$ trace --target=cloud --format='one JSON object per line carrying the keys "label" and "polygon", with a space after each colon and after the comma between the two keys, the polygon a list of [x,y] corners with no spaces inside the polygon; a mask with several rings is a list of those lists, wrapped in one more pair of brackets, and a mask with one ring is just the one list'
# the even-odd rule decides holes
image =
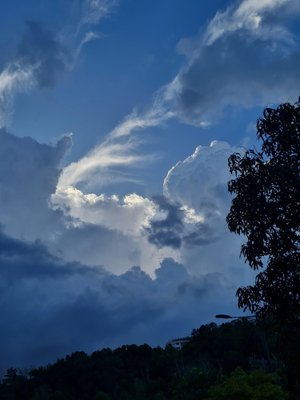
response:
{"label": "cloud", "polygon": [[227,190],[227,184],[231,177],[228,166],[228,159],[230,155],[236,152],[243,152],[243,149],[231,146],[227,142],[213,141],[207,146],[198,146],[195,150],[193,154],[182,161],[177,162],[168,172],[164,180],[163,188],[163,192],[165,196],[180,204],[185,205],[195,210],[203,215],[204,220],[213,215],[225,215],[230,201],[230,197]]}
{"label": "cloud", "polygon": [[0,129],[6,124],[11,112],[11,108],[13,104],[16,94],[22,92],[26,91],[30,89],[34,86],[34,70],[31,65],[31,67],[25,67],[17,63],[13,63],[8,65],[7,67],[0,72]]}
{"label": "cloud", "polygon": [[17,57],[21,65],[34,68],[34,77],[38,86],[41,87],[52,87],[56,84],[58,77],[64,72],[70,69],[73,62],[73,56],[70,49],[65,45],[51,32],[45,29],[39,22],[29,21],[27,24],[26,30],[18,48]]}
{"label": "cloud", "polygon": [[166,199],[171,201],[183,210],[183,229],[178,236],[181,240],[180,255],[180,260],[192,274],[199,276],[209,273],[221,273],[230,278],[239,285],[249,282],[252,278],[253,274],[248,267],[244,266],[244,261],[239,256],[242,238],[229,232],[225,219],[230,207],[231,199],[227,189],[227,183],[232,177],[229,172],[227,161],[229,156],[233,153],[238,152],[242,153],[243,149],[231,146],[225,142],[214,141],[208,146],[198,146],[193,154],[170,169],[164,181],[163,191]]}
{"label": "cloud", "polygon": [[14,100],[17,95],[23,92],[27,92],[36,87],[53,87],[56,83],[59,76],[64,72],[71,68],[73,61],[73,55],[69,48],[62,43],[52,32],[46,30],[37,22],[27,22],[26,30],[20,42],[17,52],[15,56],[0,73],[0,128],[6,126],[13,111]]}
{"label": "cloud", "polygon": [[65,214],[75,219],[75,225],[77,220],[86,223],[91,223],[104,226],[111,229],[119,230],[128,234],[139,234],[141,227],[149,224],[149,220],[156,212],[154,203],[148,199],[133,193],[125,196],[121,201],[117,195],[110,196],[91,194],[85,194],[79,190],[73,187],[59,188],[52,196],[51,202],[53,207],[63,209]]}
{"label": "cloud", "polygon": [[94,185],[98,188],[102,187],[112,182],[132,181],[132,178],[127,177],[117,169],[117,168],[135,165],[137,163],[142,163],[147,161],[150,157],[140,155],[139,156],[135,150],[139,143],[133,140],[129,140],[125,143],[121,142],[116,142],[108,139],[93,149],[78,161],[67,165],[63,170],[59,180],[58,187],[63,188],[74,186],[78,184],[88,185],[90,187]]}
{"label": "cloud", "polygon": [[[103,346],[116,346],[125,343],[147,343],[164,345],[167,340],[175,335],[188,334],[193,327],[198,326],[200,313],[202,322],[210,320],[215,311],[215,298],[212,294],[217,290],[220,297],[233,309],[232,302],[228,301],[228,294],[232,292],[232,285],[219,275],[208,275],[195,279],[187,273],[186,268],[170,259],[164,260],[157,270],[153,280],[137,266],[119,276],[113,275],[100,268],[91,268],[78,263],[65,263],[60,259],[49,254],[46,248],[38,243],[28,244],[21,241],[12,239],[0,233],[0,266],[1,308],[0,337],[1,367],[20,366],[51,362],[67,353],[80,349],[87,351],[92,351]],[[197,303],[197,313],[193,312]]]}
{"label": "cloud", "polygon": [[107,196],[103,194],[97,195],[93,193],[86,194],[73,187],[58,187],[55,193],[51,197],[51,207],[55,210],[62,211],[66,217],[67,229],[58,236],[56,241],[57,252],[67,260],[79,260],[90,265],[100,263],[112,272],[120,274],[133,265],[139,265],[152,276],[157,265],[163,258],[168,257],[178,258],[176,251],[172,245],[169,249],[161,245],[159,249],[155,248],[157,244],[148,240],[150,226],[152,219],[162,214],[156,202],[151,199],[132,193],[121,198],[115,195]]}
{"label": "cloud", "polygon": [[[46,363],[75,350],[93,351],[97,348],[132,343],[164,344],[169,338],[189,334],[193,328],[210,321],[218,311],[234,312],[234,291],[243,279],[243,273],[235,270],[233,275],[231,263],[237,259],[238,247],[231,239],[220,245],[221,241],[214,242],[203,232],[201,240],[209,239],[209,243],[191,247],[193,251],[187,251],[191,238],[187,239],[188,233],[199,232],[200,227],[206,224],[220,235],[218,223],[224,223],[210,217],[216,209],[223,213],[228,202],[219,186],[225,185],[227,174],[223,170],[226,158],[234,149],[227,144],[214,142],[210,146],[198,148],[194,154],[171,169],[165,181],[165,197],[146,198],[135,194],[128,195],[121,199],[114,196],[87,194],[73,187],[61,188],[52,197],[52,208],[55,203],[58,210],[48,209],[49,194],[54,193],[60,170],[60,160],[70,143],[70,136],[65,137],[54,146],[42,145],[29,138],[18,138],[2,130],[0,137],[0,180],[1,222],[5,230],[0,232],[0,337],[1,367]],[[177,233],[182,247],[173,249],[166,237],[157,244],[150,243],[143,231],[148,227],[154,235],[170,230],[170,234]],[[184,229],[173,229],[176,224]],[[43,241],[32,241],[39,236]],[[161,223],[153,224],[155,219]]]}
{"label": "cloud", "polygon": [[51,195],[55,190],[57,181],[60,171],[60,161],[71,144],[71,139],[70,135],[63,136],[54,146],[44,145],[40,144],[31,138],[19,138],[2,129],[0,132],[0,206],[1,212],[0,223],[8,234],[18,238],[26,238],[27,240],[44,239],[55,234],[56,230],[60,228],[60,217],[57,212],[49,209],[48,204]]}
{"label": "cloud", "polygon": [[[187,57],[187,64],[171,83],[157,92],[152,106],[142,112],[132,112],[99,144],[80,160],[67,166],[61,171],[60,162],[70,143],[70,137],[66,136],[54,146],[42,145],[29,138],[17,138],[3,130],[0,136],[0,202],[3,230],[0,234],[0,305],[2,318],[0,324],[0,348],[3,366],[48,362],[71,351],[81,349],[90,351],[102,346],[115,346],[128,342],[162,344],[169,338],[187,334],[200,323],[208,322],[216,312],[234,310],[234,289],[251,277],[238,259],[240,239],[227,232],[225,218],[231,201],[226,189],[229,176],[227,161],[228,155],[240,150],[221,142],[212,142],[210,146],[199,146],[191,156],[175,165],[168,173],[163,186],[163,196],[148,198],[132,193],[122,197],[103,194],[100,190],[110,183],[135,180],[132,176],[124,174],[123,169],[140,165],[147,157],[139,153],[141,140],[134,135],[142,129],[158,126],[176,115],[189,123],[205,125],[228,107],[252,106],[278,92],[282,97],[293,92],[298,58],[294,45],[295,39],[273,15],[277,7],[288,7],[285,1],[244,1],[216,15],[200,38],[180,43]],[[64,43],[38,25],[29,25],[19,50],[19,64],[11,65],[0,74],[0,91],[3,95],[3,104],[18,91],[36,84],[42,87],[53,85],[60,74],[74,62],[83,45],[96,36],[85,31],[79,44],[66,51]],[[87,8],[83,18],[83,27],[96,23],[110,11],[108,1],[84,2]]]}
{"label": "cloud", "polygon": [[86,0],[83,1],[81,21],[80,22],[81,25],[87,24],[88,25],[93,25],[99,23],[99,21],[111,13],[115,9],[119,2],[118,0]]}
{"label": "cloud", "polygon": [[296,1],[279,0],[274,1],[268,0],[259,2],[255,0],[245,0],[229,6],[224,12],[218,12],[208,25],[204,32],[195,38],[181,40],[179,44],[179,50],[187,56],[186,64],[169,85],[165,86],[164,93],[165,102],[185,122],[202,126],[213,121],[231,108],[245,108],[272,103],[276,103],[295,100],[298,95],[298,72],[300,65],[300,54],[298,50],[298,38],[294,36],[289,28],[289,23],[300,11],[300,7]]}
{"label": "cloud", "polygon": [[272,38],[281,39],[283,34],[288,32],[284,30],[282,26],[275,26],[268,24],[264,24],[265,19],[275,11],[276,12],[284,7],[286,8],[290,7],[292,3],[296,4],[296,2],[287,0],[265,0],[261,1],[253,0],[244,0],[239,2],[236,6],[229,6],[225,11],[221,12],[219,11],[210,22],[205,33],[204,39],[205,45],[210,45],[223,36],[239,31],[245,30],[255,35],[263,35],[264,38],[268,39]]}
{"label": "cloud", "polygon": [[61,169],[61,160],[71,144],[71,135],[66,135],[54,145],[41,144],[31,138],[19,138],[2,129],[0,133],[0,206],[1,210],[0,223],[5,233],[15,238],[30,242],[40,239],[52,253],[70,262],[75,260],[90,265],[104,265],[108,270],[119,274],[125,271],[133,265],[143,265],[143,269],[152,275],[156,267],[163,258],[172,256],[177,259],[175,252],[171,249],[162,249],[158,251],[155,246],[150,244],[142,233],[144,226],[148,226],[150,217],[156,213],[156,206],[151,200],[136,194],[130,194],[121,198],[114,196],[87,194],[73,187],[56,189]]}
{"label": "cloud", "polygon": [[53,87],[62,73],[70,70],[74,64],[76,51],[67,46],[62,39],[50,31],[45,29],[39,22],[29,21],[26,26],[26,29],[20,41],[18,48],[14,57],[0,73],[0,127],[6,126],[13,109],[14,99],[19,93],[26,92],[35,88]]}
{"label": "cloud", "polygon": [[169,246],[176,249],[180,248],[182,239],[181,240],[181,235],[184,228],[183,223],[183,213],[179,206],[175,204],[170,203],[167,199],[162,196],[157,196],[152,198],[158,206],[160,211],[164,214],[162,218],[158,218],[155,216],[150,222],[149,226],[145,227],[145,231],[148,237],[149,242],[154,244],[159,247]]}
{"label": "cloud", "polygon": [[[189,251],[193,254],[206,253],[206,272],[211,268],[219,272],[219,259],[221,253],[222,263],[226,259],[228,266],[231,262],[238,263],[240,240],[227,233],[225,218],[229,210],[230,198],[227,189],[227,184],[230,178],[227,162],[228,157],[234,152],[242,151],[242,149],[232,147],[227,143],[214,141],[208,146],[199,146],[192,155],[185,160],[176,164],[168,173],[164,182],[164,196],[154,196],[150,199],[134,194],[127,195],[120,199],[117,195],[109,196],[102,194],[87,193],[72,186],[63,186],[60,178],[56,193],[52,195],[51,202],[53,208],[64,212],[67,217],[71,218],[71,223],[77,230],[77,234],[89,237],[85,232],[89,232],[89,224],[100,227],[103,235],[103,229],[113,230],[120,235],[126,235],[127,239],[125,247],[131,242],[132,253],[127,256],[121,249],[120,252],[127,268],[134,260],[153,276],[153,268],[163,258],[171,256],[177,260],[186,259]],[[119,258],[110,262],[107,256],[91,249],[87,250],[87,244],[79,246],[79,250],[82,246],[86,251],[78,250],[83,256],[79,256],[75,249],[65,245],[64,234],[59,241],[62,245],[64,255],[68,260],[77,259],[89,264],[94,263],[98,260],[105,260],[104,265],[110,265],[109,269],[119,274],[124,271],[118,266]],[[227,260],[224,256],[225,250],[220,243],[228,240],[233,245]],[[216,260],[213,264],[209,261],[208,249],[214,252],[217,247]],[[195,269],[195,259],[189,259],[187,266]],[[71,238],[75,232],[73,228],[67,235]],[[105,244],[105,236],[100,239]],[[70,250],[73,256],[67,256]],[[192,251],[192,247],[200,247]],[[124,242],[118,239],[118,244]],[[73,242],[68,239],[67,243]],[[76,241],[81,242],[77,237]]]}
{"label": "cloud", "polygon": [[[153,159],[152,155],[138,154],[142,140],[132,136],[136,131],[147,128],[157,126],[173,117],[173,113],[165,109],[162,103],[162,99],[158,96],[153,104],[149,109],[142,113],[133,112],[129,115],[108,134],[105,140],[94,148],[78,161],[70,164],[64,168],[59,180],[58,187],[63,188],[82,184],[91,188],[96,185],[97,189],[109,183],[113,182],[132,181],[131,177],[125,176],[115,168],[141,165]],[[98,178],[101,174],[101,179]]]}
{"label": "cloud", "polygon": [[28,21],[23,35],[18,46],[16,53],[12,60],[8,62],[4,69],[0,73],[0,128],[7,125],[13,110],[14,99],[19,93],[26,92],[35,88],[54,87],[62,74],[73,69],[84,46],[92,40],[102,37],[104,35],[87,30],[91,25],[95,25],[115,8],[118,2],[113,0],[85,0],[82,6],[81,13],[79,17],[80,35],[73,26],[68,27],[71,33],[68,37],[63,31],[56,33],[46,29],[41,22],[35,21]]}
{"label": "cloud", "polygon": [[227,188],[227,183],[231,178],[228,167],[228,157],[235,152],[242,152],[242,149],[233,147],[225,142],[214,141],[208,146],[198,146],[193,154],[184,160],[179,162],[168,172],[163,185],[163,190],[165,197],[180,205],[190,217],[191,222],[197,223],[199,228],[196,232],[192,232],[186,238],[187,242],[199,241],[199,244],[214,241],[219,235],[221,229],[222,232],[225,222],[225,218],[229,210],[230,198]]}

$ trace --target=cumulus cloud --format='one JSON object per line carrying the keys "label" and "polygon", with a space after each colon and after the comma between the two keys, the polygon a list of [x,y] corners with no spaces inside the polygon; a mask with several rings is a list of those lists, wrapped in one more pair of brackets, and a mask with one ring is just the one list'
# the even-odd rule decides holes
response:
{"label": "cumulus cloud", "polygon": [[187,214],[190,213],[190,219],[198,224],[198,230],[190,233],[185,239],[187,243],[199,242],[199,244],[216,240],[223,230],[225,222],[225,218],[229,210],[230,198],[227,188],[227,183],[231,178],[228,167],[228,157],[235,152],[241,152],[242,149],[233,147],[225,142],[214,141],[208,146],[198,146],[193,154],[170,169],[164,181],[163,190],[165,196],[185,208]]}
{"label": "cumulus cloud", "polygon": [[226,216],[229,210],[231,199],[227,189],[227,183],[232,178],[229,172],[227,162],[230,155],[236,152],[242,153],[243,149],[231,146],[225,142],[214,141],[208,146],[198,146],[193,154],[184,160],[177,163],[168,173],[164,181],[163,191],[166,198],[173,202],[190,215],[191,222],[185,221],[184,229],[179,236],[181,240],[180,259],[190,272],[197,275],[208,273],[223,273],[240,284],[249,281],[253,275],[239,257],[241,238],[229,232],[226,223]]}
{"label": "cumulus cloud", "polygon": [[243,149],[231,146],[227,142],[213,141],[209,146],[198,146],[192,155],[179,162],[169,170],[163,184],[163,192],[165,196],[180,204],[185,205],[199,213],[203,218],[203,222],[211,218],[220,216],[224,217],[228,210],[230,199],[227,189],[227,184],[231,176],[228,167],[228,157],[235,152],[242,152]]}
{"label": "cumulus cloud", "polygon": [[206,30],[196,38],[182,40],[179,44],[179,50],[187,56],[187,63],[170,84],[165,87],[164,92],[165,100],[178,116],[188,123],[195,124],[201,126],[209,123],[220,117],[225,110],[231,107],[248,107],[295,100],[298,95],[298,72],[300,65],[300,54],[297,46],[298,38],[294,36],[289,28],[289,23],[300,11],[298,2],[285,0],[271,1],[244,0],[229,6],[224,12],[218,12],[214,18],[209,22]]}
{"label": "cumulus cloud", "polygon": [[58,236],[56,242],[56,251],[67,260],[79,260],[90,265],[96,264],[100,262],[109,270],[115,273],[122,273],[132,266],[138,264],[152,276],[158,263],[166,257],[172,257],[178,259],[179,255],[174,246],[167,247],[163,245],[157,248],[158,242],[149,240],[151,226],[155,218],[164,218],[156,201],[133,193],[127,195],[122,198],[115,195],[107,196],[103,194],[97,195],[93,193],[86,194],[73,187],[58,187],[56,191],[51,197],[51,207],[55,210],[62,211],[66,217],[67,229]]}
{"label": "cumulus cloud", "polygon": [[49,145],[41,144],[31,138],[19,138],[2,129],[0,133],[0,223],[5,233],[15,238],[27,241],[42,240],[54,254],[68,261],[76,260],[89,265],[103,265],[113,273],[122,273],[133,265],[143,265],[143,269],[153,275],[155,268],[163,258],[171,256],[177,260],[178,256],[171,248],[158,250],[148,242],[146,236],[142,234],[143,228],[149,224],[149,220],[156,211],[155,203],[151,200],[136,194],[130,194],[121,198],[114,196],[87,194],[73,187],[56,189],[61,169],[61,160],[71,143],[71,135],[66,135],[55,145]]}
{"label": "cumulus cloud", "polygon": [[149,224],[149,220],[155,213],[155,205],[152,201],[148,199],[133,193],[125,196],[121,201],[118,196],[114,195],[111,196],[91,194],[85,194],[79,190],[73,187],[58,188],[51,201],[54,208],[59,208],[64,210],[65,214],[72,216],[77,222],[91,223],[105,226],[111,229],[119,230],[129,234],[136,234],[140,232],[141,227]]}
{"label": "cumulus cloud", "polygon": [[[0,335],[1,367],[23,366],[50,362],[72,351],[79,350],[92,351],[104,346],[116,346],[125,343],[140,343],[145,342],[164,345],[167,340],[178,334],[188,334],[193,327],[198,326],[201,314],[201,322],[210,321],[215,311],[216,298],[214,294],[216,290],[230,310],[234,309],[232,302],[227,300],[234,288],[220,275],[208,274],[196,279],[187,272],[184,266],[169,259],[164,260],[158,268],[155,277],[151,278],[137,266],[119,276],[111,274],[101,268],[91,268],[78,263],[66,263],[50,254],[45,247],[37,243],[31,244],[12,239],[0,233],[0,264],[1,310]],[[197,303],[197,314],[194,310]]]}

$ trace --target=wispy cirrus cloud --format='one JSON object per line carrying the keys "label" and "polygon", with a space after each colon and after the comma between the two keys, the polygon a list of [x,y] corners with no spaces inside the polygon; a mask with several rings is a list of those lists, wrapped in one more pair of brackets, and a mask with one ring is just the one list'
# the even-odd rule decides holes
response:
{"label": "wispy cirrus cloud", "polygon": [[43,26],[42,22],[34,21],[28,21],[13,59],[11,59],[0,73],[0,127],[6,126],[13,111],[14,98],[19,94],[37,88],[51,87],[55,86],[60,76],[64,73],[72,70],[76,64],[82,50],[85,45],[92,40],[98,39],[104,36],[96,32],[89,31],[89,28],[96,25],[118,5],[118,1],[112,0],[84,0],[79,17],[80,32],[76,30],[76,27],[70,27],[71,34],[68,38],[64,35],[63,31],[54,33]]}
{"label": "wispy cirrus cloud", "polygon": [[80,21],[80,25],[94,25],[98,23],[102,19],[113,12],[118,5],[120,0],[84,0],[82,7],[82,13]]}
{"label": "wispy cirrus cloud", "polygon": [[42,88],[55,86],[60,76],[71,69],[74,62],[74,53],[57,35],[43,27],[39,22],[30,21],[26,23],[26,28],[18,46],[15,56],[0,73],[0,127],[6,126],[13,111],[13,107],[15,98],[18,94],[29,91],[35,88]]}
{"label": "wispy cirrus cloud", "polygon": [[242,30],[244,29],[255,35],[261,35],[267,39],[273,38],[282,39],[283,34],[288,34],[288,32],[282,25],[278,24],[265,23],[265,19],[275,11],[283,7],[289,7],[293,1],[285,0],[263,0],[259,1],[255,0],[243,0],[238,5],[230,6],[224,11],[218,12],[215,16],[209,23],[203,38],[206,45],[211,45],[223,36],[227,34]]}
{"label": "wispy cirrus cloud", "polygon": [[95,182],[98,189],[102,186],[112,182],[132,181],[132,177],[118,172],[115,167],[139,167],[152,160],[153,156],[150,154],[140,154],[140,146],[143,141],[134,134],[144,129],[158,126],[175,115],[172,111],[166,110],[159,96],[158,96],[152,106],[142,113],[134,112],[130,114],[110,132],[100,144],[95,146],[91,151],[79,160],[68,165],[63,170],[58,183],[58,188],[71,186],[75,186],[80,183],[92,187]]}
{"label": "wispy cirrus cloud", "polygon": [[35,67],[33,66],[26,67],[21,65],[17,63],[13,63],[8,65],[5,69],[0,72],[0,129],[7,123],[7,119],[10,117],[12,105],[13,105],[15,96],[19,93],[29,90],[34,86],[34,79]]}
{"label": "wispy cirrus cloud", "polygon": [[128,176],[119,170],[119,168],[141,165],[151,158],[151,156],[141,155],[136,152],[139,142],[133,140],[129,140],[124,143],[108,139],[94,148],[77,162],[73,162],[64,168],[59,179],[58,188],[64,188],[74,186],[80,184],[91,187],[96,186],[98,189],[110,183],[113,183],[127,181],[133,181],[132,177]]}

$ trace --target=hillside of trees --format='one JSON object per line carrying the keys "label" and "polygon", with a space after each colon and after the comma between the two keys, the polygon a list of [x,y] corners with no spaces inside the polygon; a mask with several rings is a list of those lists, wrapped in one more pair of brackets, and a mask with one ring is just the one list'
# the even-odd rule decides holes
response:
{"label": "hillside of trees", "polygon": [[25,373],[15,369],[9,369],[0,386],[0,399],[41,400],[166,400],[205,400],[283,400],[288,398],[285,389],[286,384],[283,366],[275,347],[276,337],[268,336],[268,341],[258,324],[245,320],[236,320],[219,326],[213,323],[202,326],[192,332],[190,341],[180,351],[168,345],[164,348],[152,348],[147,345],[126,345],[114,350],[103,349],[88,355],[83,352],[76,352],[50,365],[33,369]]}

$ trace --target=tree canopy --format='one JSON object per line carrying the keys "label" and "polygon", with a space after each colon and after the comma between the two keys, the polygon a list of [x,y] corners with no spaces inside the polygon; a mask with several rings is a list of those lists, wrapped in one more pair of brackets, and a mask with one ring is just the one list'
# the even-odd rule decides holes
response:
{"label": "tree canopy", "polygon": [[239,307],[250,310],[260,316],[273,314],[282,319],[297,319],[300,314],[300,254],[299,250],[300,228],[300,102],[293,104],[286,103],[274,108],[265,108],[262,118],[257,121],[257,138],[262,146],[260,150],[255,149],[247,150],[243,155],[235,153],[229,159],[229,168],[231,173],[235,175],[235,179],[231,180],[228,185],[229,192],[236,195],[233,199],[230,211],[227,217],[228,226],[231,231],[245,236],[246,240],[241,249],[241,253],[252,269],[263,269],[256,277],[254,285],[237,289],[237,294]]}

